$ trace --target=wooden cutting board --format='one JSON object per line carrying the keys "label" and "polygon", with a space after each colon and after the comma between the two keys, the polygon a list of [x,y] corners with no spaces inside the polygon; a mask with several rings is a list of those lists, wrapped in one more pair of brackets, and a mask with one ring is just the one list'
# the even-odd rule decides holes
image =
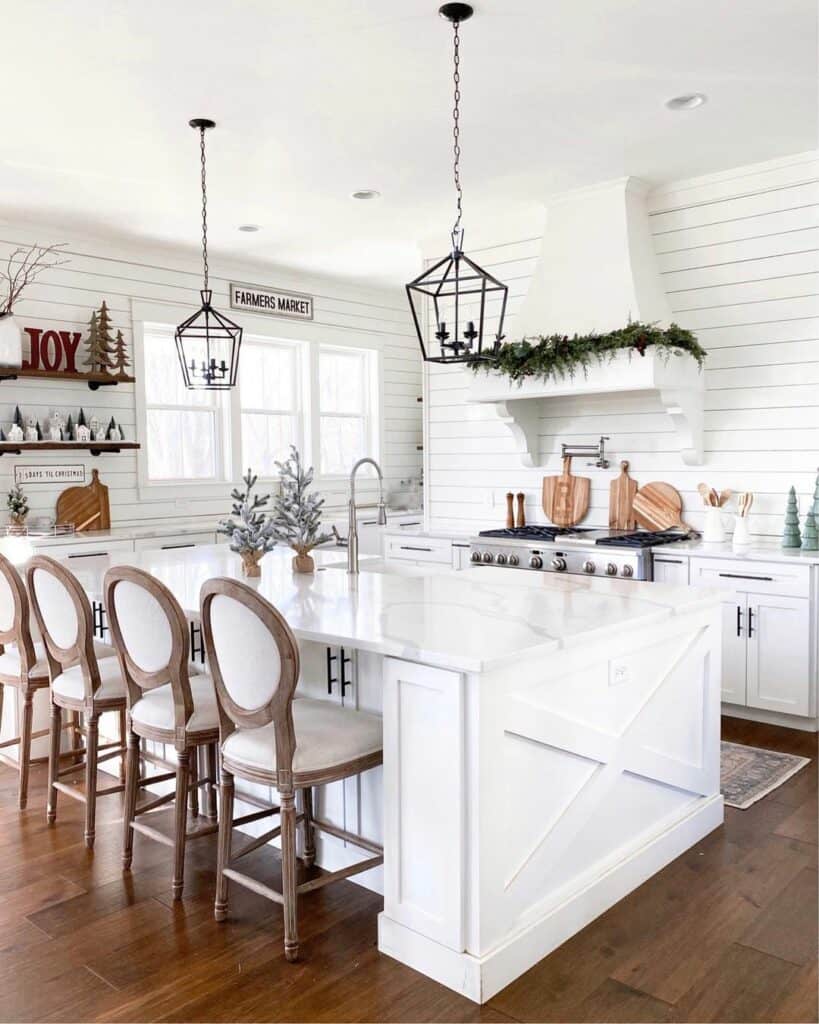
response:
{"label": "wooden cutting board", "polygon": [[639,526],[654,532],[678,528],[690,530],[693,529],[681,520],[682,500],[680,495],[672,485],[662,482],[652,482],[638,489],[632,504],[633,513]]}
{"label": "wooden cutting board", "polygon": [[100,482],[98,470],[93,469],[91,482],[88,486],[68,488],[59,495],[56,506],[57,523],[73,523],[77,532],[106,529],[110,529],[110,513],[108,488]]}
{"label": "wooden cutting board", "polygon": [[544,477],[543,484],[542,504],[544,512],[553,524],[560,526],[571,526],[581,521],[587,513],[590,499],[590,478],[576,477],[571,474],[571,457],[563,457],[563,471],[560,476]]}
{"label": "wooden cutting board", "polygon": [[636,530],[637,524],[632,509],[633,501],[638,489],[637,482],[628,476],[629,461],[621,461],[621,473],[610,482],[609,528],[623,530]]}

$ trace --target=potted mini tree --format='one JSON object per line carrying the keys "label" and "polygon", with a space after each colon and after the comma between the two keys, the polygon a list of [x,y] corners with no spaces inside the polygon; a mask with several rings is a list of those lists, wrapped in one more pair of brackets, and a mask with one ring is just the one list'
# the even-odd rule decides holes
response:
{"label": "potted mini tree", "polygon": [[246,489],[243,493],[236,488],[230,493],[233,500],[232,517],[218,522],[217,533],[230,537],[230,549],[241,555],[242,560],[242,571],[245,576],[252,578],[261,576],[260,561],[264,555],[275,547],[274,522],[262,510],[268,503],[270,495],[251,495],[258,480],[249,468],[243,479]]}
{"label": "potted mini tree", "polygon": [[20,528],[24,526],[26,517],[29,511],[27,498],[19,484],[15,484],[8,493],[7,500],[7,508],[9,512],[10,522],[12,526]]}
{"label": "potted mini tree", "polygon": [[292,561],[293,571],[303,573],[315,572],[315,563],[309,551],[332,538],[332,533],[320,532],[321,512],[324,501],[314,492],[310,494],[308,490],[313,480],[313,467],[304,468],[297,448],[291,444],[291,454],[284,463],[276,462],[280,472],[281,493],[274,501],[273,515],[274,533],[276,539],[290,546],[296,553]]}

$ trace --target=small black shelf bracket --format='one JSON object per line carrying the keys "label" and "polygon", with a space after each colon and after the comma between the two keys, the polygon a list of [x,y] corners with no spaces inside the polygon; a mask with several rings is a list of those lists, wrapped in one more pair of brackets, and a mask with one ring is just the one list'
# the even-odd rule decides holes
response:
{"label": "small black shelf bracket", "polygon": [[0,450],[0,457],[4,454],[9,454],[18,456],[22,454],[22,449],[9,449],[7,450]]}
{"label": "small black shelf bracket", "polygon": [[95,391],[99,389],[100,387],[115,386],[120,382],[116,380],[110,380],[108,381],[88,381],[88,386],[90,390]]}

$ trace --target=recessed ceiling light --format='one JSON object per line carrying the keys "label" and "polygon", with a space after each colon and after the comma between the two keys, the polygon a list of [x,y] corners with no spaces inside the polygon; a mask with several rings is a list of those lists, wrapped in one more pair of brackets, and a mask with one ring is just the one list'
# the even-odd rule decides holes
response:
{"label": "recessed ceiling light", "polygon": [[238,227],[238,231],[249,233],[254,233],[260,231],[260,226],[253,224],[243,224]]}
{"label": "recessed ceiling light", "polygon": [[351,197],[358,200],[371,200],[380,198],[381,194],[379,191],[372,189],[360,189],[362,190],[357,190],[351,193]]}
{"label": "recessed ceiling light", "polygon": [[666,107],[672,110],[689,110],[697,108],[707,101],[707,96],[702,93],[690,93],[674,97],[665,102]]}

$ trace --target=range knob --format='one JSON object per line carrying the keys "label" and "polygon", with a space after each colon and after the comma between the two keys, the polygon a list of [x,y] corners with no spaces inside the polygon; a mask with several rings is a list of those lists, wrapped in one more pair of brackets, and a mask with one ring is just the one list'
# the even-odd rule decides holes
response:
{"label": "range knob", "polygon": [[482,561],[487,564],[491,564],[494,560],[494,555],[490,552],[484,552],[482,557]]}
{"label": "range knob", "polygon": [[529,564],[530,568],[535,569],[541,569],[543,566],[543,561],[541,557],[536,555],[530,556]]}
{"label": "range knob", "polygon": [[519,565],[519,557],[515,554],[510,554],[508,557],[508,564],[515,567]]}
{"label": "range knob", "polygon": [[471,553],[471,561],[474,563],[480,563],[482,559],[481,552],[476,550]]}
{"label": "range knob", "polygon": [[504,553],[499,553],[495,560],[497,565],[507,565],[507,557]]}
{"label": "range knob", "polygon": [[590,560],[585,560],[582,567],[584,572],[591,574],[595,572],[596,567],[594,562]]}
{"label": "range knob", "polygon": [[628,578],[632,578],[634,571],[632,565],[624,565],[622,569],[621,575]]}
{"label": "range knob", "polygon": [[551,560],[551,565],[553,570],[558,572],[565,571],[567,567],[566,559],[558,556]]}
{"label": "range knob", "polygon": [[606,574],[610,576],[616,576],[618,572],[618,567],[613,563],[608,563],[606,567]]}

